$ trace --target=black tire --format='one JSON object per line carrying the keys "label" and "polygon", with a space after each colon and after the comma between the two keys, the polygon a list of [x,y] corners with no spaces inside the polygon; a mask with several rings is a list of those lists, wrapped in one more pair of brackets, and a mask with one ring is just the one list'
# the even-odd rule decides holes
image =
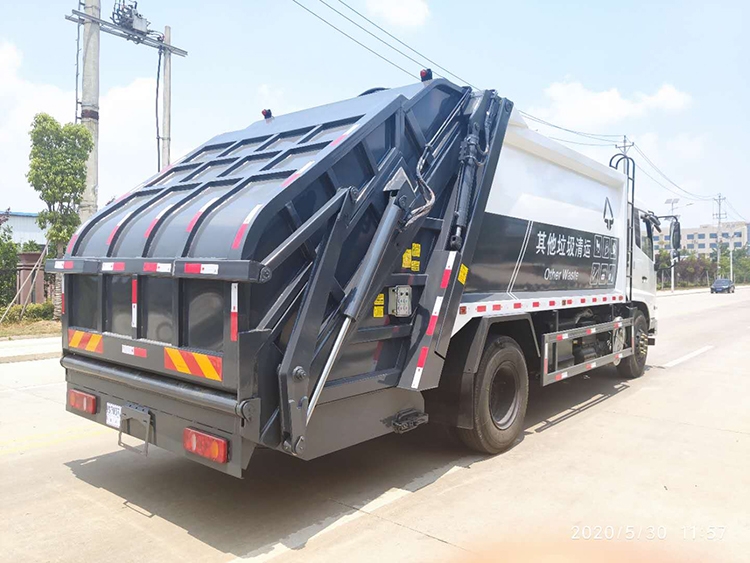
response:
{"label": "black tire", "polygon": [[[648,324],[645,315],[640,311],[636,311],[633,318],[633,323],[632,330],[635,330],[635,349],[632,355],[622,360],[617,367],[619,375],[628,379],[633,379],[641,377],[645,370],[648,348]],[[630,341],[630,334],[627,334],[628,342]]]}
{"label": "black tire", "polygon": [[501,336],[486,345],[474,383],[474,412],[472,429],[457,428],[457,435],[467,446],[482,453],[497,454],[510,448],[522,432],[528,401],[529,385],[528,372],[524,356],[519,346],[512,338]]}

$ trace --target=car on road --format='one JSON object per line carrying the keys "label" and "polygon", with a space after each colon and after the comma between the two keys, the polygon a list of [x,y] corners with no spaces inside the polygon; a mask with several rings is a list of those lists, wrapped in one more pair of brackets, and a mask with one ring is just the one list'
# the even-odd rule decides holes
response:
{"label": "car on road", "polygon": [[710,289],[711,293],[735,293],[735,286],[734,282],[728,279],[716,279]]}

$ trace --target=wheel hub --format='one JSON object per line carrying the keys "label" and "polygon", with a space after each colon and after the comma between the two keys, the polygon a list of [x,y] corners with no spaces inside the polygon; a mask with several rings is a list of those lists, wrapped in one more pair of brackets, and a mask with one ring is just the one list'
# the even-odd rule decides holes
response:
{"label": "wheel hub", "polygon": [[501,430],[505,430],[512,424],[515,419],[520,403],[518,396],[518,390],[519,386],[518,375],[511,366],[500,366],[494,376],[492,382],[490,390],[490,413],[493,421],[496,427]]}

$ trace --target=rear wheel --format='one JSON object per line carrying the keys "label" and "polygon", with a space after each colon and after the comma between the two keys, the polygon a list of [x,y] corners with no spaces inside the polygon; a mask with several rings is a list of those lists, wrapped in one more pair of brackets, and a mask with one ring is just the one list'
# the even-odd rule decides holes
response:
{"label": "rear wheel", "polygon": [[635,331],[634,346],[633,355],[623,359],[617,366],[618,373],[623,377],[630,379],[641,377],[644,373],[648,350],[648,324],[645,316],[641,311],[637,310],[633,317],[633,323],[631,330]]}
{"label": "rear wheel", "polygon": [[458,436],[468,447],[484,453],[497,454],[511,447],[522,431],[527,406],[529,386],[528,373],[523,353],[517,343],[511,338],[503,336],[496,339],[486,346],[474,383],[473,429],[457,429]]}

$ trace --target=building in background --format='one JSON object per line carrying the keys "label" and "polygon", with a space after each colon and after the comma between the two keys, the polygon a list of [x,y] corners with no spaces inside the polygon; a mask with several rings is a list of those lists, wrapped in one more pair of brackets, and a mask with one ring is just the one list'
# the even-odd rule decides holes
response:
{"label": "building in background", "polygon": [[[719,231],[716,224],[707,224],[696,228],[682,227],[682,249],[688,252],[694,252],[699,255],[708,254],[717,249],[719,238]],[[721,226],[721,242],[734,249],[738,249],[748,245],[748,223],[740,222],[723,222]],[[654,243],[657,250],[670,249],[669,233],[666,231],[654,236]]]}
{"label": "building in background", "polygon": [[37,224],[37,213],[14,212],[12,210],[9,214],[9,220],[4,224],[12,229],[12,240],[19,244],[29,241],[33,241],[39,244],[44,245],[46,241],[45,233],[41,230]]}

